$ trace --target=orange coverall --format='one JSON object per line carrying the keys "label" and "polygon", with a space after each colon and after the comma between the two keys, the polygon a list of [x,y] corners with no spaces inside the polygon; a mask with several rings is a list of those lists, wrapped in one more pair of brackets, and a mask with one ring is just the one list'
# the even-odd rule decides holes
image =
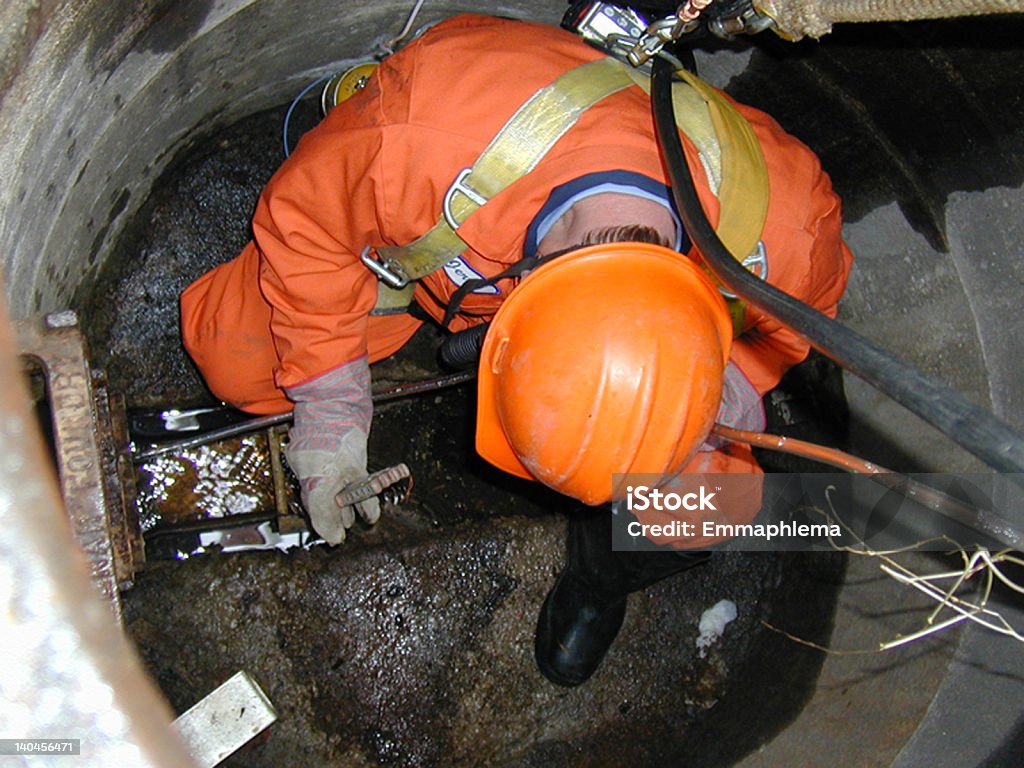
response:
{"label": "orange coverall", "polygon": [[[377,279],[358,259],[366,246],[405,245],[431,228],[439,218],[443,196],[458,172],[473,162],[520,105],[567,70],[604,55],[568,32],[541,24],[463,14],[443,22],[381,64],[362,91],[333,109],[317,127],[305,135],[262,192],[253,220],[254,239],[237,258],[200,277],[181,298],[183,340],[214,394],[253,414],[285,412],[293,406],[283,391],[368,354],[371,362],[391,355],[412,336],[420,322],[408,315],[370,317],[377,293]],[[598,101],[553,147],[535,168],[472,214],[457,231],[468,244],[463,259],[480,276],[492,277],[522,258],[527,229],[554,189],[592,173],[626,170],[668,186],[653,127],[649,98],[636,86]],[[834,317],[853,260],[841,237],[840,203],[815,155],[762,111],[736,104],[754,128],[767,163],[771,196],[762,238],[767,253],[769,282]],[[743,333],[734,343],[731,358],[760,395],[775,386],[787,368],[805,358],[808,346],[772,319],[749,307]],[[489,320],[514,284],[503,279],[494,293],[470,293],[450,327],[456,331]],[[421,307],[438,320],[457,285],[442,268],[420,281],[415,292]],[[748,449],[731,446],[700,455],[694,463],[708,471],[757,467]],[[709,191],[694,146],[683,139],[709,219],[717,221],[718,204]]]}

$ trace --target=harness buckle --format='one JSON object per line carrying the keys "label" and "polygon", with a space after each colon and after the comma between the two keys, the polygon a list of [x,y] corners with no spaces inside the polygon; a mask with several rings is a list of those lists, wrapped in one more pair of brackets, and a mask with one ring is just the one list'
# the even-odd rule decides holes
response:
{"label": "harness buckle", "polygon": [[473,167],[468,167],[460,171],[445,194],[442,207],[443,217],[452,230],[457,230],[461,223],[456,221],[451,205],[455,194],[460,193],[464,195],[472,202],[478,206],[483,206],[489,200],[470,186],[465,181],[472,171]]}
{"label": "harness buckle", "polygon": [[391,288],[398,289],[406,287],[410,282],[409,276],[405,274],[400,264],[392,260],[381,262],[374,258],[371,254],[373,250],[371,246],[365,246],[360,257],[361,262],[375,274],[381,280]]}
{"label": "harness buckle", "polygon": [[[768,266],[766,251],[763,241],[759,240],[753,252],[740,262],[742,266],[755,276],[763,280],[767,280]],[[736,295],[728,291],[724,287],[720,289],[721,294],[727,299],[737,299]]]}

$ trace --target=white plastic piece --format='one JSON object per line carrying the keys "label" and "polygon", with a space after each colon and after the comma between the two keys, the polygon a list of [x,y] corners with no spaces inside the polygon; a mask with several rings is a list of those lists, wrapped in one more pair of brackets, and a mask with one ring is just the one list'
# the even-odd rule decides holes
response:
{"label": "white plastic piece", "polygon": [[212,768],[240,749],[277,719],[277,714],[268,698],[252,678],[244,671],[240,671],[176,719],[170,726],[181,739],[199,768]]}
{"label": "white plastic piece", "polygon": [[699,624],[699,636],[696,641],[699,657],[704,659],[708,650],[723,634],[727,624],[736,619],[737,615],[736,605],[731,600],[721,600],[702,614]]}

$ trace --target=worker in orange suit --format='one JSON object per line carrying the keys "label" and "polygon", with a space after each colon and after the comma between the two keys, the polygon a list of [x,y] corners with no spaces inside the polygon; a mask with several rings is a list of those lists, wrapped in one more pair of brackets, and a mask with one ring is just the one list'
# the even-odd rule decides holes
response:
{"label": "worker in orange suit", "polygon": [[[649,97],[641,86],[620,87],[580,111],[523,172],[505,181],[485,199],[463,180],[530,100],[580,67],[603,66],[606,55],[567,32],[547,25],[463,14],[438,24],[378,66],[362,90],[330,111],[302,140],[264,189],[253,217],[253,239],[238,257],[199,278],[181,296],[183,342],[218,398],[259,415],[295,411],[286,456],[298,479],[313,528],[330,544],[340,543],[357,515],[372,525],[380,515],[376,500],[340,509],[333,499],[342,488],[366,476],[366,447],[372,412],[368,364],[392,355],[415,333],[425,314],[454,332],[493,321],[482,350],[478,451],[489,461],[603,510],[616,494],[609,471],[652,471],[668,477],[683,470],[759,472],[749,448],[708,440],[713,421],[748,429],[763,428],[762,396],[809,351],[804,341],[749,306],[736,319],[681,226],[654,133]],[[768,201],[758,236],[759,276],[834,317],[852,259],[841,238],[840,203],[814,154],[762,112],[728,101],[753,132],[762,154]],[[595,671],[621,625],[626,593],[703,559],[699,553],[672,554],[652,569],[617,566],[601,525],[571,522],[566,569],[543,608],[537,634],[537,661],[548,678],[562,685],[579,685]],[[447,226],[458,245],[435,269],[413,281],[416,314],[395,310],[377,274],[397,271],[385,256]],[[703,147],[683,129],[684,146],[710,221],[727,215]],[[656,340],[643,348],[650,359],[623,363],[614,344],[595,357],[593,340],[606,330],[621,339],[625,327]],[[639,368],[669,372],[647,412],[629,411],[643,382],[620,372]],[[582,360],[580,386],[531,397]],[[613,425],[639,418],[648,426],[621,440],[618,432],[583,433],[596,423]],[[539,359],[520,343],[539,334],[566,340]],[[627,277],[653,269],[676,294],[647,283],[635,289]],[[570,399],[585,390],[596,397],[587,408],[569,408]],[[624,301],[650,289],[648,302]],[[670,438],[645,451],[656,433]],[[538,329],[535,308],[548,309]],[[685,371],[702,371],[694,384]],[[578,469],[594,480],[580,484]],[[608,386],[593,390],[594,376]]]}

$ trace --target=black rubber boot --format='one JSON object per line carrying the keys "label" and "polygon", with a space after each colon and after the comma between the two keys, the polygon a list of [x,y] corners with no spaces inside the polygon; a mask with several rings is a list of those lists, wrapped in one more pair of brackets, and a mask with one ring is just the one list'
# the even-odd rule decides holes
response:
{"label": "black rubber boot", "polygon": [[568,688],[582,684],[596,671],[619,631],[625,615],[626,596],[611,597],[599,594],[585,582],[566,570],[561,575],[542,606],[535,639],[535,656],[539,669],[549,681]]}
{"label": "black rubber boot", "polygon": [[566,549],[566,565],[541,608],[535,639],[535,655],[539,670],[552,682],[565,687],[577,686],[588,680],[600,665],[618,633],[624,619],[628,594],[643,589],[657,581],[707,560],[710,554],[702,552],[618,552],[612,550],[611,535],[612,516],[609,506],[598,509],[577,510],[570,516]]}

